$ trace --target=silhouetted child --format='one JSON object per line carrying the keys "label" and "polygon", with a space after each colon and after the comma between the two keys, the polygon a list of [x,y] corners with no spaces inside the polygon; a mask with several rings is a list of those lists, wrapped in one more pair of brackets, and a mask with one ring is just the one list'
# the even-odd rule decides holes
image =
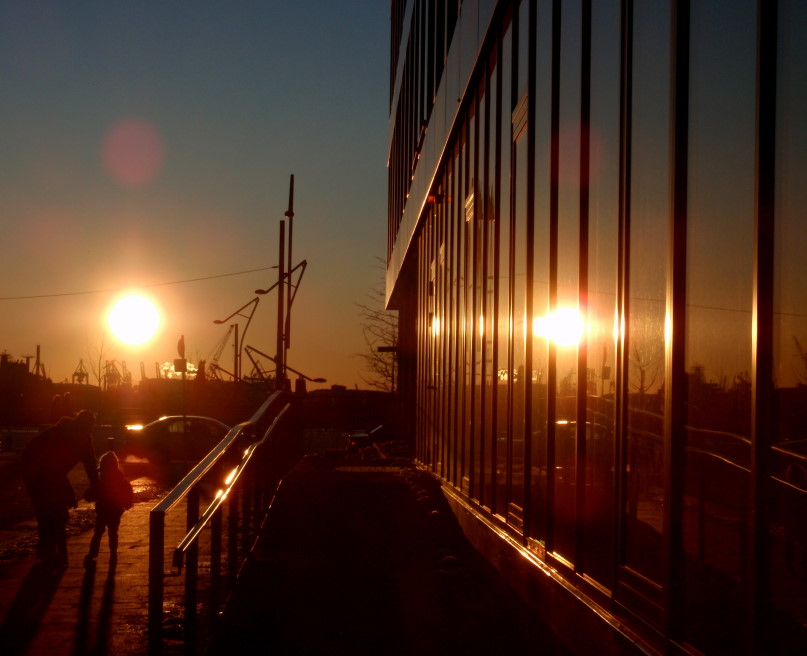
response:
{"label": "silhouetted child", "polygon": [[110,551],[110,564],[115,564],[117,560],[118,531],[122,515],[125,510],[131,508],[133,504],[133,488],[120,469],[118,459],[114,452],[108,451],[100,458],[96,503],[96,523],[94,533],[91,540],[89,553],[85,559],[85,566],[93,566],[99,551],[101,538],[107,528]]}

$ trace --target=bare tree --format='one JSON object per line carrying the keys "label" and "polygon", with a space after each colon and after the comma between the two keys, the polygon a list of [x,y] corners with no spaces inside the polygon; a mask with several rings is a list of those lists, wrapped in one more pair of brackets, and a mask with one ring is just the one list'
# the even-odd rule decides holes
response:
{"label": "bare tree", "polygon": [[[634,368],[638,369],[639,377],[638,383],[631,381],[631,388],[641,395],[645,395],[655,383],[659,372],[658,361],[654,358],[645,359],[637,346],[633,344],[633,355],[630,359],[630,363]],[[648,381],[648,373],[652,368],[652,372]]]}
{"label": "bare tree", "polygon": [[104,334],[102,332],[100,340],[100,345],[91,345],[88,338],[87,345],[87,351],[90,370],[92,375],[96,380],[99,388],[104,387],[102,385],[106,369],[105,363],[112,358],[112,351],[106,347]]}
{"label": "bare tree", "polygon": [[[398,312],[385,310],[384,278],[382,274],[380,281],[367,293],[367,303],[356,303],[362,322],[362,329],[367,351],[357,354],[364,362],[367,375],[361,375],[362,380],[374,389],[389,392],[395,392],[397,383],[397,354],[395,350],[398,344]],[[377,259],[383,274],[385,267],[383,259]]]}

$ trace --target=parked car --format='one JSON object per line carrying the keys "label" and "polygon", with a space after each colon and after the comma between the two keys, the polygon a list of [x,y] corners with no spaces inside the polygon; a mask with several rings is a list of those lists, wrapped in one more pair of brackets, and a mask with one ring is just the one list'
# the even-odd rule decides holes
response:
{"label": "parked car", "polygon": [[372,429],[355,429],[349,430],[343,433],[345,439],[347,452],[350,453],[356,453],[361,451],[376,442],[384,441],[388,438],[387,431],[384,425],[380,425]]}
{"label": "parked car", "polygon": [[227,435],[230,430],[229,426],[213,418],[201,416],[165,416],[143,426],[137,425],[126,426],[126,434],[123,449],[124,454],[142,458],[148,458],[151,463],[163,463],[173,460],[200,460]]}
{"label": "parked car", "polygon": [[350,430],[343,433],[348,453],[356,453],[369,446],[372,442],[370,432],[366,430],[360,429],[358,430]]}

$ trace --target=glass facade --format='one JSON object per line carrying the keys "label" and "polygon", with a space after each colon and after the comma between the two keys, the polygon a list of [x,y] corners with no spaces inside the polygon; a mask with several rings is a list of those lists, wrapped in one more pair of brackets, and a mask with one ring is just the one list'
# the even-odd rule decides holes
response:
{"label": "glass facade", "polygon": [[653,649],[700,653],[807,653],[807,284],[807,261],[800,253],[807,229],[807,129],[801,117],[807,98],[807,9],[797,0],[755,1],[514,0],[509,2],[393,1],[388,295],[392,304],[407,308],[413,363],[400,382],[414,421],[417,458],[485,525],[555,573],[601,610],[646,638]]}

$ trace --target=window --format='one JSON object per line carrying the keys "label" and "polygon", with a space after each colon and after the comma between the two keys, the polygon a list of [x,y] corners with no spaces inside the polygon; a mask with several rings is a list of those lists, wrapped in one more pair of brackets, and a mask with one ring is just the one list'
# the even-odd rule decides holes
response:
{"label": "window", "polygon": [[630,186],[626,221],[629,225],[627,314],[624,338],[627,375],[627,411],[623,469],[625,477],[622,564],[629,568],[622,573],[628,577],[630,569],[639,574],[643,581],[630,579],[635,586],[647,581],[641,592],[648,598],[657,597],[662,579],[663,549],[664,473],[663,427],[664,413],[666,272],[670,202],[669,136],[670,114],[670,4],[666,1],[651,5],[644,3],[634,3],[633,58],[631,121]]}

